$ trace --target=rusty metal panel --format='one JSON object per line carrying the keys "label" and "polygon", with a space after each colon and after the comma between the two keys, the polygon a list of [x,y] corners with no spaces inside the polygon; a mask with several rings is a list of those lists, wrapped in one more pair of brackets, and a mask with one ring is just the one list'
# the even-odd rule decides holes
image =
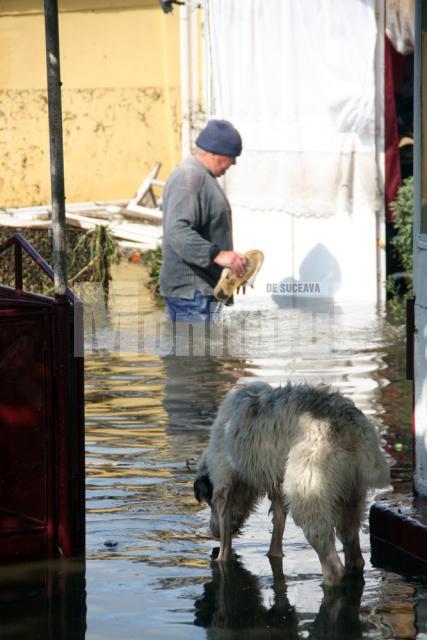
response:
{"label": "rusty metal panel", "polygon": [[51,268],[21,234],[16,234],[0,246],[0,255],[7,250],[15,250],[15,288],[0,285],[0,552],[0,558],[40,557],[45,558],[61,555],[68,557],[85,556],[85,536],[84,393],[84,370],[83,361],[81,345],[75,345],[76,336],[82,336],[82,314],[77,312],[79,301],[68,288],[63,296],[50,297],[23,291],[22,255],[23,251],[53,280],[54,274]]}
{"label": "rusty metal panel", "polygon": [[52,350],[52,312],[46,305],[39,309],[0,309],[0,463],[2,471],[0,478],[0,556],[23,555],[39,555],[51,557],[55,550],[54,527],[54,501],[51,475],[54,468],[53,437]]}
{"label": "rusty metal panel", "polygon": [[74,357],[74,305],[67,299],[51,299],[3,289],[0,285],[0,463],[2,471],[0,475],[0,558],[27,557],[83,556],[85,551],[84,379],[83,357]]}

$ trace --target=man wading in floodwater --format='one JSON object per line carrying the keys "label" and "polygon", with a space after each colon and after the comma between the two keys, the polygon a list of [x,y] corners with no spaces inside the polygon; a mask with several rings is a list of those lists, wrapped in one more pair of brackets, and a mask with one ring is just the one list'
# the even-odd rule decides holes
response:
{"label": "man wading in floodwater", "polygon": [[231,224],[231,207],[217,180],[235,163],[242,150],[241,136],[231,123],[223,120],[210,120],[196,140],[196,148],[194,154],[188,158],[171,174],[164,188],[163,201],[163,262],[160,273],[160,292],[166,301],[169,315],[173,321],[197,322],[210,320],[218,304],[213,296],[213,289],[218,281],[224,267],[230,267],[237,276],[243,276],[246,265],[246,255],[233,251]]}

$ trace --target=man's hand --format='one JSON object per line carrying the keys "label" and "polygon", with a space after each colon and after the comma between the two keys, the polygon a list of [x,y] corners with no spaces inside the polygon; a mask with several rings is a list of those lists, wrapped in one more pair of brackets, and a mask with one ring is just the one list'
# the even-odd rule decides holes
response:
{"label": "man's hand", "polygon": [[233,251],[227,251],[221,250],[215,257],[213,260],[214,263],[222,267],[229,267],[236,275],[240,277],[244,275],[246,268],[247,260],[244,254]]}

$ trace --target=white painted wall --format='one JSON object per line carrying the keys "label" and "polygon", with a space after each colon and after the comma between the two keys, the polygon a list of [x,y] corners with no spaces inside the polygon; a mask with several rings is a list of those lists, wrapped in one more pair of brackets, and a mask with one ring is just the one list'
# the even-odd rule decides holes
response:
{"label": "white painted wall", "polygon": [[[416,333],[414,338],[415,360],[415,410],[414,414],[415,432],[416,465],[414,482],[418,493],[427,497],[427,309],[425,304],[416,304],[415,311],[415,319]],[[427,282],[427,267],[424,271],[425,278],[424,282]]]}
{"label": "white painted wall", "polygon": [[414,387],[415,399],[414,416],[415,438],[415,461],[416,465],[414,482],[417,491],[420,495],[427,496],[427,236],[419,234],[421,199],[419,195],[419,172],[417,168],[414,178],[415,187],[414,226],[414,273],[415,315],[414,358]]}
{"label": "white painted wall", "polygon": [[[246,293],[250,297],[272,297],[273,289],[272,285],[278,285],[291,279],[300,282],[320,283],[320,296],[328,295],[333,298],[334,302],[375,303],[377,299],[376,221],[374,212],[364,209],[356,209],[352,215],[340,214],[326,218],[307,218],[295,217],[279,212],[242,210],[237,208],[233,210],[233,228],[235,250],[242,251],[256,248],[264,251],[265,259],[263,267],[258,275],[254,289]],[[236,304],[242,302],[241,298],[236,298]],[[299,297],[307,294],[295,294]]]}

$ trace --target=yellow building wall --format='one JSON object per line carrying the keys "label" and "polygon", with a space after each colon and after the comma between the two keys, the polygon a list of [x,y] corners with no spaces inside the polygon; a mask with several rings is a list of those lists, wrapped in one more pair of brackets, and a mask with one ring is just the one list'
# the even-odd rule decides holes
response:
{"label": "yellow building wall", "polygon": [[[164,15],[157,0],[61,0],[59,16],[64,144],[65,185],[67,202],[120,199],[132,197],[145,176],[157,160],[163,164],[159,178],[165,178],[180,160],[179,11]],[[0,207],[25,206],[49,203],[51,199],[49,159],[45,44],[43,0],[0,0]]]}

